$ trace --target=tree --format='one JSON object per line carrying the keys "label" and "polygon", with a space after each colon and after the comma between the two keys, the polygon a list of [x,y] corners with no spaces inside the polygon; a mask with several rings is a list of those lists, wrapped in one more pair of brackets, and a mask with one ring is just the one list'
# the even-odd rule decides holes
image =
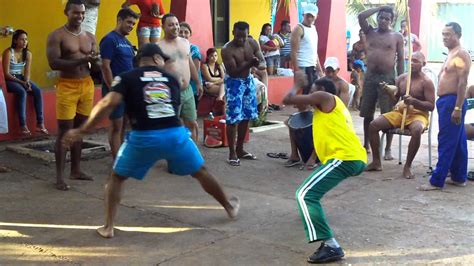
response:
{"label": "tree", "polygon": [[[370,3],[374,1],[366,0],[347,0],[346,6],[348,12],[356,16],[363,11],[369,8],[374,7],[381,5],[380,1],[376,4]],[[394,4],[387,4],[394,6],[395,16],[392,27],[400,21],[407,17],[406,0],[396,0]],[[372,26],[376,26],[376,22],[372,16],[368,21]],[[388,3],[386,0],[384,5]]]}

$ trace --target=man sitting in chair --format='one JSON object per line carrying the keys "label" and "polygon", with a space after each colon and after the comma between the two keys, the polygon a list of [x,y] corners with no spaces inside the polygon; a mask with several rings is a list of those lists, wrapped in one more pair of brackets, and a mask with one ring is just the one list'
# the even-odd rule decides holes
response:
{"label": "man sitting in chair", "polygon": [[380,145],[379,132],[401,127],[403,113],[403,109],[408,106],[405,124],[406,128],[410,130],[411,138],[408,148],[408,153],[402,176],[408,179],[414,178],[411,168],[412,162],[419,148],[422,134],[424,130],[428,127],[429,119],[429,112],[434,109],[435,95],[435,90],[433,82],[427,75],[422,72],[422,67],[426,64],[424,55],[420,52],[415,52],[412,57],[411,82],[409,97],[405,95],[408,75],[408,73],[403,74],[398,77],[396,81],[396,86],[390,86],[383,83],[385,91],[396,99],[403,98],[395,107],[393,111],[383,114],[370,123],[369,132],[370,140],[370,144],[373,156],[372,162],[367,166],[366,171],[381,171],[382,169],[379,147]]}

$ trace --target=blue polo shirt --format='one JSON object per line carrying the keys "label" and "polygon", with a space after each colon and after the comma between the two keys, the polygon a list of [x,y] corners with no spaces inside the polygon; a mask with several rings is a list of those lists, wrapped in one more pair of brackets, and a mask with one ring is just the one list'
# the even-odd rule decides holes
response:
{"label": "blue polo shirt", "polygon": [[107,59],[111,61],[110,66],[112,73],[114,77],[133,69],[133,64],[134,52],[133,48],[131,44],[126,37],[121,35],[115,31],[112,31],[103,37],[100,43],[100,53],[102,59]]}

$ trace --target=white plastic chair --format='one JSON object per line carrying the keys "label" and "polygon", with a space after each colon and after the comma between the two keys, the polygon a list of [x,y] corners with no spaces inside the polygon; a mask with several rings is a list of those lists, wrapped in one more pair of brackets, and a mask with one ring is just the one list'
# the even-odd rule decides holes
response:
{"label": "white plastic chair", "polygon": [[[389,133],[396,135],[399,135],[399,143],[398,164],[401,165],[402,163],[402,136],[410,136],[411,138],[411,133],[409,129],[405,128],[402,132],[400,128],[391,129],[383,132],[380,140],[380,145],[379,150],[382,157],[383,155],[384,138],[387,133]],[[431,134],[432,130],[433,111],[429,112],[429,124],[428,129],[422,133],[428,131],[428,158],[429,172],[432,172],[433,169],[432,164],[432,153],[431,146],[432,148],[431,138],[432,138]],[[438,81],[438,77],[436,73],[432,70],[426,67],[421,70],[433,81],[435,90],[435,95],[437,95]]]}

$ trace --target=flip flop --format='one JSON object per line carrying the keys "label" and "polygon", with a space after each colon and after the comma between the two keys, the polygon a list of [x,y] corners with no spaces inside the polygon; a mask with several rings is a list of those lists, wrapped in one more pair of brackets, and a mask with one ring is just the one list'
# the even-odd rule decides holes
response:
{"label": "flip flop", "polygon": [[288,159],[284,164],[285,167],[292,167],[298,165],[302,164],[301,163],[301,160],[296,160]]}
{"label": "flip flop", "polygon": [[37,127],[36,132],[41,133],[47,135],[49,134],[48,130],[45,128],[38,128]]}
{"label": "flip flop", "polygon": [[240,160],[238,159],[228,159],[227,162],[229,165],[234,166],[240,166]]}
{"label": "flip flop", "polygon": [[238,158],[241,158],[239,159],[252,160],[257,160],[257,157],[254,155],[250,153],[247,153],[242,156]]}
{"label": "flip flop", "polygon": [[27,129],[24,129],[20,131],[20,134],[24,137],[30,137],[31,135],[31,131]]}
{"label": "flip flop", "polygon": [[289,158],[287,154],[285,153],[267,153],[266,155],[271,158],[274,158],[279,159],[279,158],[283,159],[287,159]]}

